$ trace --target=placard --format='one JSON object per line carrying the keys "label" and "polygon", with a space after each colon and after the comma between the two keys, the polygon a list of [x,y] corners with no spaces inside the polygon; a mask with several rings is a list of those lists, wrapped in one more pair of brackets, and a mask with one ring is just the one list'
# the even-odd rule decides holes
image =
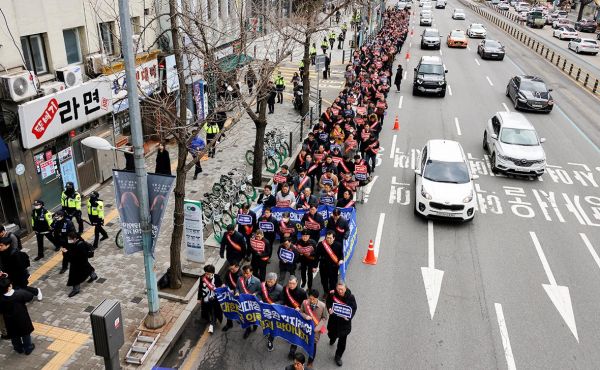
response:
{"label": "placard", "polygon": [[284,263],[288,263],[290,264],[294,262],[295,254],[293,251],[282,248],[280,249],[279,250],[279,257]]}
{"label": "placard", "polygon": [[204,249],[203,229],[202,208],[201,201],[186,199],[184,201],[184,222],[186,241],[186,258],[191,261],[196,262],[205,262]]}
{"label": "placard", "polygon": [[246,226],[247,225],[252,225],[252,219],[251,215],[245,214],[238,214],[237,217],[237,222],[238,224]]}
{"label": "placard", "polygon": [[335,302],[332,305],[332,309],[334,314],[341,317],[349,319],[353,318],[352,317],[352,308],[349,306],[344,304],[340,304]]}

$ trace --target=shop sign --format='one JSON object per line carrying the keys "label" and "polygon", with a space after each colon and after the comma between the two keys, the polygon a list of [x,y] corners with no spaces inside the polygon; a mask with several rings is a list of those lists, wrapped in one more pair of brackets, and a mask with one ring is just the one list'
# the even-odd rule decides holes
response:
{"label": "shop sign", "polygon": [[165,57],[166,77],[166,85],[167,83],[166,90],[169,95],[171,92],[179,90],[179,77],[177,72],[175,56],[174,55],[170,55]]}
{"label": "shop sign", "polygon": [[80,85],[19,105],[18,110],[22,139],[24,148],[32,148],[37,146],[109,113],[112,111],[110,85],[107,81],[93,80]]}
{"label": "shop sign", "polygon": [[[136,66],[136,78],[139,90],[148,96],[153,94],[159,87],[158,70],[158,63],[156,59],[154,59]],[[104,78],[109,80],[111,84],[113,104],[115,113],[128,109],[127,92],[127,82],[124,70],[104,77]]]}

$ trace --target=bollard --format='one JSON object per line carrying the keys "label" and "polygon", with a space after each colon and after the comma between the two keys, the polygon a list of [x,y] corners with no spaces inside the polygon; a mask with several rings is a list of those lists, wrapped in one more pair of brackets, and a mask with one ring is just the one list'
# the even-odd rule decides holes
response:
{"label": "bollard", "polygon": [[288,152],[288,157],[291,157],[292,153],[293,143],[293,134],[290,130],[289,135],[289,146],[290,150]]}
{"label": "bollard", "polygon": [[598,85],[599,83],[598,79],[596,79],[594,85],[592,92],[595,93],[597,92]]}
{"label": "bollard", "polygon": [[569,74],[570,77],[573,69],[573,63],[571,63],[568,74]]}
{"label": "bollard", "polygon": [[545,58],[548,59],[549,50],[547,47],[546,51]]}
{"label": "bollard", "polygon": [[564,58],[563,63],[562,70],[564,71],[566,67],[566,64],[567,60],[565,59]]}
{"label": "bollard", "polygon": [[[576,76],[576,81],[579,81],[579,79],[581,72],[581,68],[578,68],[578,70]],[[571,70],[573,66],[574,65],[571,65]]]}
{"label": "bollard", "polygon": [[559,65],[561,57],[559,56],[561,55],[558,55],[556,65],[557,67]]}
{"label": "bollard", "polygon": [[256,58],[257,45],[254,45],[254,51],[253,52],[255,60]]}
{"label": "bollard", "polygon": [[587,87],[587,84],[589,80],[589,73],[587,73],[584,81],[584,86]]}

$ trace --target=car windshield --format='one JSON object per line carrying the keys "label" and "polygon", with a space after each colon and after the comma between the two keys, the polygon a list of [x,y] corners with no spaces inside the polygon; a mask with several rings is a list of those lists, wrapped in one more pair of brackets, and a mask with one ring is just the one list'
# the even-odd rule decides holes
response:
{"label": "car windshield", "polygon": [[424,36],[427,37],[439,37],[439,33],[436,31],[430,31],[432,30],[428,31],[427,30],[424,32]]}
{"label": "car windshield", "polygon": [[538,139],[535,131],[528,129],[502,128],[500,137],[500,141],[507,144],[527,146],[534,146],[538,145]]}
{"label": "car windshield", "polygon": [[494,40],[486,40],[485,45],[486,47],[495,48],[500,48],[503,46],[500,43]]}
{"label": "car windshield", "polygon": [[464,38],[465,36],[464,32],[462,31],[452,31],[451,33],[451,37],[454,38]]}
{"label": "car windshield", "polygon": [[521,82],[520,89],[525,91],[538,92],[547,92],[547,89],[546,84],[540,81],[526,80],[522,80]]}
{"label": "car windshield", "polygon": [[469,172],[467,166],[464,162],[446,162],[429,160],[425,168],[423,175],[425,179],[436,182],[451,183],[461,184],[470,182]]}
{"label": "car windshield", "polygon": [[440,75],[443,74],[444,70],[442,65],[434,64],[421,64],[419,68],[419,74],[436,74]]}
{"label": "car windshield", "polygon": [[582,40],[582,42],[586,44],[597,45],[597,42],[594,40]]}
{"label": "car windshield", "polygon": [[474,30],[484,30],[484,27],[482,25],[478,24],[473,24],[472,26],[471,24],[471,29]]}
{"label": "car windshield", "polygon": [[576,32],[576,30],[574,28],[570,27],[565,27],[564,26],[563,31],[568,32]]}
{"label": "car windshield", "polygon": [[455,9],[454,13],[456,14],[458,14],[456,13],[461,14],[465,12],[461,9]]}

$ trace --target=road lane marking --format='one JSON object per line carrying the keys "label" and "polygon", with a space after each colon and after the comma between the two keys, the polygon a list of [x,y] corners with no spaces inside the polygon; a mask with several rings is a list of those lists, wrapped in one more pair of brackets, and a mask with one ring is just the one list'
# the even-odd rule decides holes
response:
{"label": "road lane marking", "polygon": [[367,203],[372,188],[378,178],[378,176],[377,175],[372,178],[372,180],[364,187],[363,192],[364,190],[364,203]]}
{"label": "road lane marking", "polygon": [[376,234],[374,246],[374,253],[376,257],[378,257],[381,239],[385,217],[385,213],[380,213],[377,229]]}
{"label": "road lane marking", "polygon": [[185,361],[179,369],[182,370],[191,370],[195,364],[195,360],[197,359],[199,355],[201,350],[210,336],[208,332],[208,328],[207,326],[204,332],[192,350],[187,356]]}
{"label": "road lane marking", "polygon": [[430,220],[428,220],[428,266],[431,268],[435,268],[435,264],[434,245],[434,237],[433,222]]}
{"label": "road lane marking", "polygon": [[510,113],[510,109],[508,107],[505,103],[502,103],[503,107],[504,107],[505,111]]}
{"label": "road lane marking", "polygon": [[451,96],[453,95],[452,90],[450,85],[447,86],[447,87],[449,95]]}
{"label": "road lane marking", "polygon": [[399,100],[398,107],[398,109],[401,109],[402,107],[403,100],[403,96],[401,96]]}
{"label": "road lane marking", "polygon": [[434,234],[433,227],[433,223],[430,219],[428,222],[428,267],[421,267],[422,273],[431,319],[433,319],[436,309],[441,289],[442,280],[443,280],[444,271],[435,268]]}
{"label": "road lane marking", "polygon": [[396,143],[397,139],[397,135],[393,135],[391,147],[390,154],[390,159],[392,159],[394,158]]}
{"label": "road lane marking", "polygon": [[600,258],[594,249],[591,243],[587,237],[584,233],[579,234],[589,251],[597,265],[600,269]]}
{"label": "road lane marking", "polygon": [[403,80],[406,80],[407,76],[407,71],[404,71]]}
{"label": "road lane marking", "polygon": [[458,136],[462,136],[462,134],[458,119],[459,118],[455,117],[454,120]]}
{"label": "road lane marking", "polygon": [[503,346],[508,370],[516,370],[516,367],[514,358],[506,325],[505,318],[503,312],[502,305],[498,303],[495,303],[495,308]]}
{"label": "road lane marking", "polygon": [[474,59],[476,64],[479,66],[480,66],[480,61],[479,63],[478,59]]}
{"label": "road lane marking", "polygon": [[471,50],[468,44],[466,48],[468,49],[466,50]]}
{"label": "road lane marking", "polygon": [[490,85],[490,86],[494,86],[491,80],[487,75],[486,78],[488,82]]}
{"label": "road lane marking", "polygon": [[439,51],[440,56],[444,55],[443,54],[441,48]]}

